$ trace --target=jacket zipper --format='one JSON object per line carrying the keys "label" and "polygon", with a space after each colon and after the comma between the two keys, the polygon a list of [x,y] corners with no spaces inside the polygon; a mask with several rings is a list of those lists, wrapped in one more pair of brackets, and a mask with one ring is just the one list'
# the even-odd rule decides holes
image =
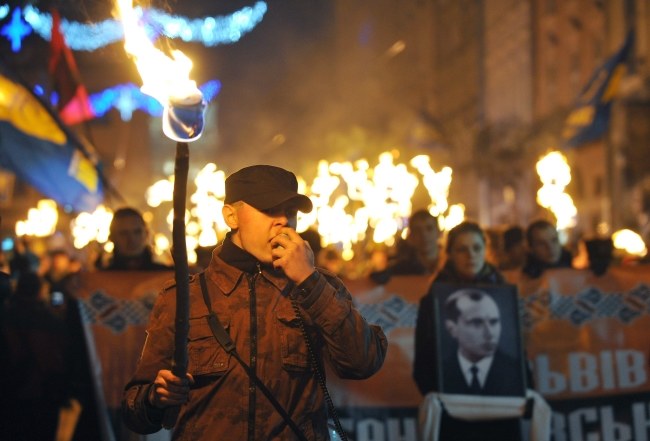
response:
{"label": "jacket zipper", "polygon": [[[247,276],[249,288],[250,331],[250,346],[249,365],[254,374],[257,375],[257,327],[256,300],[255,283],[258,276],[261,272],[261,268],[258,262],[257,267],[257,272],[250,276]],[[248,420],[248,441],[255,441],[255,419],[256,397],[256,387],[253,381],[249,379],[249,397]]]}

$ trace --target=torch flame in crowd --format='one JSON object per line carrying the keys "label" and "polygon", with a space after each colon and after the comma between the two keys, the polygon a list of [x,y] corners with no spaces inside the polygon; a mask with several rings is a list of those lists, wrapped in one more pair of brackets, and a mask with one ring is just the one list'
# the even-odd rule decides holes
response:
{"label": "torch flame in crowd", "polygon": [[[365,159],[354,162],[328,162],[322,159],[318,164],[316,176],[310,186],[302,177],[298,177],[299,191],[309,196],[315,206],[311,213],[298,213],[298,233],[311,227],[317,229],[322,238],[322,245],[336,244],[345,260],[354,258],[354,245],[370,241],[391,246],[398,234],[406,229],[406,222],[412,211],[411,200],[420,182],[417,174],[409,171],[405,163],[395,163],[396,153],[386,152],[380,155],[378,163],[373,169]],[[188,256],[190,262],[196,262],[195,247],[213,247],[228,229],[221,213],[224,202],[226,173],[210,162],[199,172],[194,180],[196,190],[190,197],[192,207],[185,213]],[[441,225],[448,229],[462,221],[465,213],[461,204],[449,206],[447,200],[451,178],[451,169],[447,167],[436,173],[431,167],[427,156],[417,156],[410,163],[419,173],[432,201],[427,208],[441,220]],[[104,244],[105,250],[110,252],[112,244],[108,240],[112,211],[101,205],[92,213],[81,213],[72,221],[71,230],[75,247],[79,249],[94,241]],[[150,185],[145,194],[149,207],[159,208],[173,199],[173,176]],[[39,210],[30,209],[30,217],[39,223],[56,213],[56,204],[52,200],[47,204],[39,204]],[[154,251],[160,256],[170,250],[170,242],[166,234],[159,232],[154,234]],[[39,230],[52,235],[57,220],[47,225],[39,225]],[[30,234],[36,228],[28,229],[21,224],[19,235]],[[165,217],[171,231],[173,212],[171,208]]]}
{"label": "torch flame in crowd", "polygon": [[[428,192],[431,201],[427,209],[439,218],[441,227],[447,231],[464,219],[464,207],[460,204],[449,206],[447,200],[452,172],[450,168],[444,166],[438,173],[431,169],[428,156],[416,156],[409,163],[421,176],[408,171],[406,164],[394,164],[395,154],[387,152],[379,156],[379,164],[373,169],[366,159],[353,162],[329,162],[322,160],[318,163],[316,176],[310,185],[298,175],[299,192],[309,196],[315,208],[311,213],[298,213],[297,231],[302,232],[311,227],[317,229],[324,245],[334,244],[339,247],[345,260],[354,258],[354,245],[368,241],[392,245],[396,235],[407,231],[406,220],[412,211],[411,200],[417,186],[422,183]],[[221,214],[225,194],[225,172],[217,168],[216,164],[209,163],[200,170],[194,180],[196,188],[190,199],[192,206],[186,213],[188,260],[196,263],[195,247],[212,247],[229,231]],[[542,159],[536,166],[545,185],[538,193],[541,205],[555,208],[558,216],[558,227],[570,225],[575,215],[575,207],[560,210],[545,199],[562,192],[570,180],[570,172],[565,158],[556,151]],[[92,213],[81,213],[70,223],[75,248],[80,249],[93,241],[103,244],[106,251],[110,252],[109,227],[113,215],[111,210],[101,205]],[[16,223],[16,234],[44,237],[54,233],[58,219],[56,203],[51,200],[41,200],[37,207],[29,210],[27,220]],[[632,255],[644,257],[648,252],[639,234],[628,230],[620,230],[613,234],[614,247]],[[173,175],[152,185],[146,191],[146,203],[153,208],[159,208],[173,199]],[[155,232],[153,243],[156,254],[161,255],[168,253],[171,245],[167,233]],[[171,231],[173,214],[171,208],[165,219]]]}
{"label": "torch flame in crowd", "polygon": [[[392,245],[398,232],[404,230],[406,221],[412,210],[411,200],[420,181],[416,174],[409,172],[406,164],[395,162],[396,153],[384,152],[379,157],[379,163],[372,169],[366,159],[354,162],[330,162],[322,160],[318,163],[316,176],[310,186],[302,177],[298,177],[299,191],[309,196],[315,208],[309,213],[298,213],[297,231],[302,232],[311,227],[315,228],[321,236],[323,245],[338,244],[345,260],[354,258],[354,245],[369,239],[378,244]],[[187,227],[188,237],[188,255],[191,261],[194,256],[193,246],[214,246],[228,229],[221,215],[225,193],[225,173],[211,162],[199,172],[195,180],[196,192],[190,197],[193,207],[189,212]],[[447,197],[451,180],[451,169],[446,167],[437,173],[431,168],[428,156],[417,156],[411,163],[423,177],[424,184],[431,198],[430,211],[447,222],[442,223],[450,228],[463,220],[464,211],[461,205],[449,207]],[[163,202],[172,200],[172,177],[153,184],[146,192],[148,205],[156,208]],[[172,219],[171,214],[166,217],[169,225]],[[366,236],[372,230],[372,239]],[[165,249],[157,249],[159,254]]]}
{"label": "torch flame in crowd", "polygon": [[571,181],[571,170],[566,158],[563,154],[557,151],[552,151],[538,161],[536,165],[537,172],[543,185],[538,191],[537,196],[537,202],[543,207],[548,209],[555,215],[557,222],[557,229],[562,230],[575,226],[576,220],[577,210],[570,195],[564,191],[566,187]]}
{"label": "torch flame in crowd", "polygon": [[428,208],[431,214],[438,217],[438,221],[442,230],[447,231],[463,221],[465,208],[462,204],[448,206],[448,196],[452,178],[452,169],[446,166],[436,173],[431,167],[428,155],[418,155],[411,160],[411,165],[416,168],[423,177],[423,183],[428,192],[431,199],[431,203]]}
{"label": "torch flame in crowd", "polygon": [[73,237],[73,244],[75,248],[80,249],[93,241],[101,243],[107,243],[109,236],[109,227],[114,213],[102,205],[99,205],[92,214],[84,212],[79,214],[71,223],[71,233]]}
{"label": "torch flame in crowd", "polygon": [[644,242],[640,235],[628,229],[622,229],[613,233],[612,237],[614,248],[623,250],[629,254],[634,256],[645,257],[648,251]]}
{"label": "torch flame in crowd", "polygon": [[31,208],[28,210],[27,219],[16,222],[15,231],[17,236],[24,236],[45,237],[51,235],[56,231],[56,227],[58,220],[58,214],[56,202],[50,199],[43,199],[38,202],[36,208]]}

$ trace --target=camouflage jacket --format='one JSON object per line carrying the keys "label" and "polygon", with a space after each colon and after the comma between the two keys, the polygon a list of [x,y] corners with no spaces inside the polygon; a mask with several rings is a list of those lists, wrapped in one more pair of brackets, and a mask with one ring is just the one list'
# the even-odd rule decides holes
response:
{"label": "camouflage jacket", "polygon": [[[353,306],[351,296],[341,281],[331,274],[321,271],[311,292],[301,292],[279,273],[258,268],[256,273],[245,273],[221,260],[218,248],[205,274],[212,307],[235,344],[238,354],[253,370],[304,433],[308,440],[328,440],[327,415],[324,395],[310,361],[309,351],[291,300],[295,298],[314,353],[321,364],[325,361],[337,376],[347,379],[364,379],[378,371],[383,363],[387,348],[387,340],[380,327],[368,324]],[[207,323],[208,310],[201,294],[199,276],[190,280],[190,325],[188,343],[188,371],[195,379],[187,404],[182,407],[172,434],[174,440],[293,440],[298,439],[271,404],[249,378],[241,365],[218,344]],[[124,420],[129,428],[139,433],[152,433],[161,429],[162,412],[152,407],[147,400],[149,389],[159,369],[171,369],[174,345],[175,290],[172,285],[160,294],[153,308],[147,330],[147,339],[134,376],[126,386],[122,405]]]}

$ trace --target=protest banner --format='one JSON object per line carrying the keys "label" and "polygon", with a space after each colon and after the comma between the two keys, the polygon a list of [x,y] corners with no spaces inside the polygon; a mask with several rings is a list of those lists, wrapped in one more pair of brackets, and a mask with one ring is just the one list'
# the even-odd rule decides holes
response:
{"label": "protest banner", "polygon": [[173,279],[173,272],[107,271],[82,274],[79,279],[77,294],[95,388],[95,398],[102,441],[136,439],[140,437],[130,435],[119,419],[122,394],[124,387],[134,373],[146,336],[145,332],[150,312],[157,295],[166,282]]}

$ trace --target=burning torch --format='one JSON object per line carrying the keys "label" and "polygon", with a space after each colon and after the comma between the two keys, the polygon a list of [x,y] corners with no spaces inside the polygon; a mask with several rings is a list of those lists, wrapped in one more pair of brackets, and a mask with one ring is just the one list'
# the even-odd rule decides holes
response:
{"label": "burning torch", "polygon": [[[185,236],[186,191],[189,165],[189,152],[188,143],[196,140],[202,135],[206,104],[195,82],[189,79],[189,73],[192,67],[191,60],[181,52],[176,50],[171,52],[171,57],[154,47],[139,19],[130,0],[118,0],[118,11],[124,28],[125,50],[133,57],[143,81],[142,91],[158,100],[164,108],[162,124],[164,134],[171,139],[177,141],[176,150],[173,195],[172,252],[174,261],[176,288],[175,342],[172,370],[173,374],[183,379],[186,375],[188,365],[187,342],[189,330],[189,269]],[[174,407],[166,412],[162,425],[166,428],[173,428],[180,408]]]}

